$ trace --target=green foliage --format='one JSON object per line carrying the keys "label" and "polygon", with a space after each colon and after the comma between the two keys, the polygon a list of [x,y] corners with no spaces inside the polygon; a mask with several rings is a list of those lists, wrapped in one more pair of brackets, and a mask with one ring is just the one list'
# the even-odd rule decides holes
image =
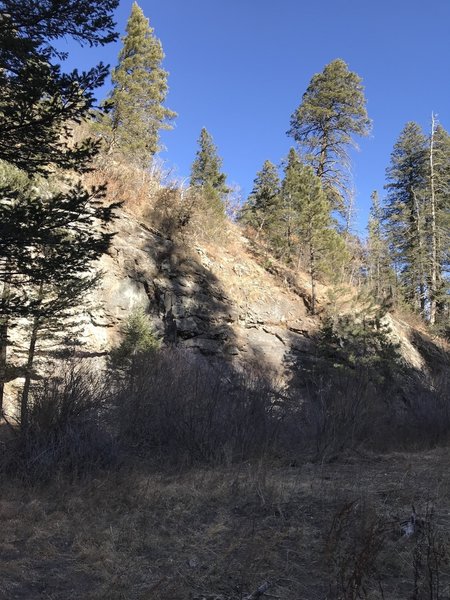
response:
{"label": "green foliage", "polygon": [[394,147],[391,157],[391,163],[387,171],[388,184],[386,186],[388,193],[385,206],[385,218],[391,258],[408,302],[418,311],[425,312],[426,300],[426,215],[428,195],[428,161],[427,140],[418,124],[412,122],[407,123]]}
{"label": "green foliage", "polygon": [[[442,126],[438,125],[435,130],[434,141],[434,160],[436,205],[435,210],[437,253],[437,288],[436,292],[437,308],[436,320],[440,329],[450,331],[450,325],[450,135]],[[429,249],[432,244],[428,244]]]}
{"label": "green foliage", "polygon": [[285,228],[284,242],[286,247],[286,251],[291,258],[296,254],[298,266],[302,259],[306,264],[310,274],[312,291],[311,298],[311,312],[315,313],[316,297],[316,284],[319,276],[329,270],[329,265],[333,267],[330,274],[334,274],[336,267],[336,261],[341,261],[346,255],[344,242],[339,234],[332,228],[331,207],[322,187],[321,180],[314,172],[311,166],[303,165],[294,149],[290,150],[287,160],[281,193],[282,201],[282,218]]}
{"label": "green foliage", "polygon": [[225,215],[225,209],[223,204],[223,200],[229,189],[226,183],[226,175],[221,171],[222,165],[222,160],[219,156],[212,137],[205,128],[202,128],[198,142],[199,147],[191,169],[190,185],[194,188],[200,188],[211,206],[214,208],[218,215]]}
{"label": "green foliage", "polygon": [[177,114],[163,105],[168,91],[167,80],[168,74],[161,66],[164,56],[161,43],[155,36],[141,8],[134,1],[123,39],[123,46],[120,52],[118,66],[113,70],[112,77],[113,89],[108,104],[112,110],[100,123],[100,129],[107,139],[111,150],[117,150],[129,159],[141,166],[146,166],[154,154],[160,150],[159,141],[159,130],[172,128],[170,122]]}
{"label": "green foliage", "polygon": [[99,148],[92,139],[76,144],[70,139],[73,126],[88,116],[94,105],[94,90],[102,85],[109,70],[101,64],[86,73],[64,73],[56,60],[63,60],[68,56],[56,48],[53,43],[59,38],[70,36],[82,44],[101,45],[116,39],[111,11],[119,4],[116,0],[44,1],[43,2],[0,0],[0,126],[2,133],[0,144],[0,160],[5,161],[0,169],[0,280],[3,284],[0,302],[0,413],[7,365],[8,329],[20,319],[26,319],[30,333],[21,410],[22,431],[26,431],[28,396],[37,344],[44,328],[59,326],[57,320],[67,314],[96,282],[97,276],[89,272],[91,265],[108,247],[111,237],[105,228],[112,217],[114,206],[104,206],[101,201],[105,191],[101,188],[88,191],[80,184],[64,181],[56,185],[46,184],[36,176],[42,174],[56,182],[56,173],[69,169],[82,173],[90,170],[90,161]]}
{"label": "green foliage", "polygon": [[380,302],[388,297],[395,282],[393,280],[393,272],[390,266],[388,243],[383,226],[383,211],[380,205],[378,194],[375,190],[371,196],[371,205],[368,226],[367,264],[368,270],[367,275],[370,289],[377,301]]}
{"label": "green foliage", "polygon": [[240,221],[251,226],[257,230],[258,234],[263,233],[270,238],[270,233],[276,224],[278,213],[280,209],[280,199],[281,185],[280,180],[276,166],[267,159],[263,165],[262,169],[257,173],[252,191],[241,210],[240,217]]}
{"label": "green foliage", "polygon": [[401,360],[399,352],[399,345],[393,341],[390,325],[385,316],[385,310],[375,305],[371,299],[360,295],[355,301],[351,311],[345,312],[341,310],[329,313],[323,322],[319,338],[319,347],[321,355],[333,363],[334,367],[339,369],[352,370],[359,368],[367,369],[375,382],[381,383],[391,378],[401,367]]}
{"label": "green foliage", "polygon": [[93,46],[102,45],[115,39],[112,11],[118,4],[118,0],[66,0],[62,2],[25,0],[0,0],[0,129],[2,133],[0,140],[0,159],[15,165],[29,173],[48,172],[49,165],[81,171],[86,170],[86,162],[96,151],[96,144],[91,140],[76,144],[68,144],[72,124],[78,122],[94,107],[93,90],[101,86],[108,74],[108,69],[102,63],[87,72],[64,73],[54,59],[64,59],[66,54],[56,49],[53,43],[57,38],[72,37],[81,43]]}
{"label": "green foliage", "polygon": [[122,339],[119,345],[111,350],[110,355],[110,362],[112,367],[128,371],[138,361],[155,353],[158,349],[160,344],[155,335],[148,317],[142,309],[138,309],[131,313],[121,331]]}
{"label": "green foliage", "polygon": [[297,110],[293,113],[288,133],[304,151],[306,163],[312,166],[317,176],[321,179],[323,187],[331,206],[342,214],[344,213],[344,200],[348,186],[346,170],[349,164],[348,147],[355,144],[353,135],[364,136],[370,132],[370,124],[365,105],[365,99],[360,77],[349,70],[347,65],[342,59],[337,59],[326,65],[322,73],[314,75]]}

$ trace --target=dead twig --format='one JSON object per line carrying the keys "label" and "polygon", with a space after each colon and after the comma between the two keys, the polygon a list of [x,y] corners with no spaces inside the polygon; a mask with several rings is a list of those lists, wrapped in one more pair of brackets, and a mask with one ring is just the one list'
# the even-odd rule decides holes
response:
{"label": "dead twig", "polygon": [[261,597],[268,591],[270,587],[270,583],[266,581],[262,584],[251,594],[245,597],[244,600],[253,600],[257,599]]}

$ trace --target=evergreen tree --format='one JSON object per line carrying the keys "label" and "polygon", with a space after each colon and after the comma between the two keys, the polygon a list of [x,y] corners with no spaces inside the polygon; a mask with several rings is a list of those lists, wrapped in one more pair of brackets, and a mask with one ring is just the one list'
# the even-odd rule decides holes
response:
{"label": "evergreen tree", "polygon": [[370,284],[371,290],[377,302],[383,302],[390,292],[392,280],[391,271],[389,264],[389,256],[388,245],[383,228],[383,211],[379,199],[378,192],[374,191],[371,195],[371,205],[368,226],[368,277]]}
{"label": "evergreen tree", "polygon": [[[35,177],[39,172],[48,176],[63,169],[72,169],[80,173],[90,169],[89,162],[97,150],[97,144],[91,140],[73,145],[70,135],[74,123],[86,118],[94,104],[94,90],[103,83],[108,71],[102,64],[86,73],[62,73],[61,66],[54,61],[67,58],[53,44],[58,38],[70,36],[82,44],[101,45],[116,39],[111,12],[119,3],[115,0],[63,0],[58,2],[47,0],[37,3],[32,0],[0,0],[0,125],[2,132],[0,143],[0,159],[4,161],[6,177],[2,179],[0,193],[0,280],[2,284],[0,307],[0,408],[1,412],[7,363],[8,328],[19,318],[28,319],[32,324],[26,375],[31,371],[37,337],[34,329],[40,329],[41,319],[58,313],[64,303],[73,305],[71,298],[80,298],[86,288],[84,281],[75,279],[81,272],[76,265],[86,266],[106,249],[110,234],[99,234],[93,226],[94,222],[106,223],[111,217],[113,208],[96,205],[96,199],[102,190],[85,191],[80,185],[71,186],[66,180],[63,194],[45,187]],[[52,310],[44,308],[49,297]],[[89,226],[78,229],[78,224],[88,222]]]}
{"label": "evergreen tree", "polygon": [[270,233],[270,229],[275,225],[278,212],[280,208],[280,199],[281,183],[276,166],[267,159],[263,165],[262,169],[257,173],[252,191],[249,196],[241,211],[240,221],[250,225],[257,230],[257,237],[262,233]]}
{"label": "evergreen tree", "polygon": [[323,270],[324,262],[332,256],[340,242],[338,234],[331,229],[332,221],[330,204],[322,187],[320,178],[315,175],[313,168],[302,164],[294,150],[291,149],[288,158],[282,190],[282,194],[288,207],[290,234],[296,245],[299,259],[304,252],[311,279],[311,312],[315,315],[317,300],[317,282],[319,275]]}
{"label": "evergreen tree", "polygon": [[143,167],[147,165],[152,156],[159,150],[159,130],[172,128],[170,122],[177,114],[163,105],[168,91],[167,79],[168,74],[161,66],[164,56],[161,43],[154,35],[153,30],[139,5],[135,1],[126,28],[126,34],[123,38],[123,46],[120,52],[118,66],[113,70],[112,77],[113,89],[108,103],[112,111],[107,115],[105,132],[109,142],[110,150],[117,150]]}
{"label": "evergreen tree", "polygon": [[0,255],[7,264],[8,288],[8,298],[1,304],[1,314],[9,327],[25,319],[29,322],[29,340],[20,415],[22,429],[27,430],[28,400],[38,342],[44,336],[49,337],[54,331],[69,330],[71,317],[88,291],[96,285],[99,276],[91,271],[91,266],[108,248],[113,234],[105,229],[112,216],[112,206],[104,207],[101,201],[104,195],[101,189],[89,192],[78,185],[65,192],[56,192],[45,195],[32,179],[28,184],[20,189],[1,186],[0,219]]}
{"label": "evergreen tree", "polygon": [[430,262],[431,271],[430,276],[430,323],[442,325],[448,324],[450,317],[450,136],[441,125],[433,123],[430,144],[430,194],[432,206],[430,211],[428,228],[430,240],[428,246],[431,251]]}
{"label": "evergreen tree", "polygon": [[314,75],[302,99],[301,103],[292,116],[288,135],[292,136],[304,153],[305,162],[313,167],[315,174],[321,179],[323,188],[333,208],[345,216],[345,197],[348,191],[348,175],[349,161],[348,148],[355,145],[354,136],[366,136],[371,129],[365,105],[365,99],[360,77],[349,70],[347,65],[342,59],[336,59],[327,65],[321,73]]}
{"label": "evergreen tree", "polygon": [[387,171],[387,178],[389,182],[386,186],[388,192],[385,210],[386,229],[388,234],[390,253],[407,301],[414,308],[424,315],[427,301],[426,238],[428,179],[429,175],[428,162],[428,141],[418,124],[409,121],[402,131],[391,155],[391,164]]}
{"label": "evergreen tree", "polygon": [[223,200],[229,189],[226,184],[226,175],[221,171],[222,165],[222,161],[218,154],[212,137],[205,128],[202,128],[198,142],[199,147],[196,154],[196,157],[192,165],[191,172],[190,185],[194,188],[200,189],[210,205],[219,213],[225,215],[224,209]]}
{"label": "evergreen tree", "polygon": [[108,74],[108,68],[101,64],[87,72],[77,72],[64,73],[54,59],[63,59],[67,56],[55,48],[53,41],[63,37],[72,37],[82,44],[93,46],[103,45],[115,39],[112,11],[118,4],[118,0],[65,0],[57,2],[53,0],[0,0],[0,131],[0,159],[19,167],[28,173],[48,172],[49,166],[85,170],[87,162],[96,150],[96,145],[91,139],[78,144],[69,143],[70,132],[74,122],[79,122],[95,104],[93,90],[101,86]]}
{"label": "evergreen tree", "polygon": [[149,320],[143,309],[136,309],[128,318],[121,331],[122,336],[122,340],[119,345],[111,350],[110,356],[111,366],[124,371],[131,377],[140,360],[144,359],[155,352],[159,347],[159,343],[154,333]]}
{"label": "evergreen tree", "polygon": [[281,251],[281,257],[290,262],[296,250],[295,229],[295,225],[297,220],[297,210],[296,202],[297,198],[295,186],[297,175],[301,168],[300,157],[294,148],[291,148],[285,161],[284,170],[284,175],[281,187],[281,198],[279,216],[277,246],[278,250]]}

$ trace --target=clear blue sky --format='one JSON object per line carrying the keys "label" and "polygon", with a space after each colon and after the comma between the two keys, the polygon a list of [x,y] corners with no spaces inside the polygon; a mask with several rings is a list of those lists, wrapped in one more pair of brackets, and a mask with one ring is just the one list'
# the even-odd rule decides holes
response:
{"label": "clear blue sky", "polygon": [[[384,175],[393,145],[405,123],[414,119],[428,131],[431,111],[437,112],[441,123],[447,130],[450,126],[450,0],[276,0],[140,0],[140,5],[162,43],[166,56],[164,66],[170,72],[167,105],[179,114],[174,131],[162,134],[167,150],[161,156],[182,177],[187,176],[196,151],[196,143],[201,127],[205,126],[213,136],[230,183],[239,184],[245,196],[251,190],[253,179],[266,158],[278,164],[290,148],[291,140],[286,135],[291,114],[298,105],[311,77],[333,59],[341,58],[362,77],[373,127],[371,137],[360,141],[360,152],[353,154],[353,168],[357,199],[356,229],[363,234],[366,225],[370,193],[375,188],[383,195]],[[83,51],[70,45],[71,63],[86,67],[100,59],[115,66],[120,42],[103,49]],[[122,0],[117,13],[118,29],[122,35],[131,9],[131,0]]]}

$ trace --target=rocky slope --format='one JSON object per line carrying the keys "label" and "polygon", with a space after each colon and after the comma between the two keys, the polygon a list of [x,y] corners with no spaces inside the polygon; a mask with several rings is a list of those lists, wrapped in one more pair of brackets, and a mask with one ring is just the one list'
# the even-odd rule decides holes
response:
{"label": "rocky slope", "polygon": [[[237,228],[231,227],[226,243],[200,243],[187,239],[176,244],[156,230],[123,211],[115,224],[116,235],[110,253],[101,260],[101,267],[105,274],[101,285],[95,293],[83,335],[87,347],[94,353],[105,353],[111,345],[117,342],[121,324],[135,307],[143,307],[150,315],[156,332],[167,342],[211,356],[226,358],[240,364],[256,364],[281,375],[303,356],[310,358],[314,351],[314,338],[320,324],[320,318],[308,315],[309,285],[307,274],[301,272],[294,276],[291,271],[260,254]],[[419,341],[426,334],[414,330],[403,321],[388,314],[386,318],[394,341],[400,344],[401,353],[408,364],[418,370],[426,370],[427,366]],[[319,306],[327,304],[327,288],[319,285]]]}
{"label": "rocky slope", "polygon": [[[292,372],[315,360],[316,346],[315,338],[321,323],[321,318],[309,315],[309,276],[301,272],[296,274],[270,258],[243,236],[238,228],[230,225],[225,242],[200,242],[186,238],[176,243],[146,223],[123,209],[114,224],[116,234],[109,252],[99,263],[104,276],[98,288],[91,294],[80,322],[81,355],[96,358],[104,356],[120,339],[121,327],[133,310],[142,307],[150,316],[155,332],[166,343],[208,356],[213,360],[230,360],[239,368],[252,367],[286,381]],[[393,340],[398,343],[405,362],[414,370],[426,374],[430,367],[449,360],[446,352],[423,332],[388,314],[387,319]],[[19,376],[7,385],[7,400],[13,403],[22,382]],[[17,367],[24,359],[20,331],[15,334]],[[327,287],[318,286],[319,310],[328,303]],[[40,357],[41,373],[52,369],[45,350]]]}
{"label": "rocky slope", "polygon": [[116,235],[110,253],[101,260],[101,267],[105,274],[101,286],[96,290],[83,336],[89,348],[94,352],[105,352],[110,344],[116,342],[121,323],[136,307],[143,307],[149,312],[156,332],[168,342],[206,354],[248,363],[261,363],[277,372],[283,371],[288,353],[293,350],[308,352],[311,348],[310,335],[317,329],[317,322],[309,316],[303,298],[307,298],[307,289],[299,282],[296,288],[267,272],[252,255],[249,243],[237,230],[231,231],[229,241],[224,247],[211,243],[199,245],[186,239],[183,244],[175,243],[123,211],[115,225]]}

